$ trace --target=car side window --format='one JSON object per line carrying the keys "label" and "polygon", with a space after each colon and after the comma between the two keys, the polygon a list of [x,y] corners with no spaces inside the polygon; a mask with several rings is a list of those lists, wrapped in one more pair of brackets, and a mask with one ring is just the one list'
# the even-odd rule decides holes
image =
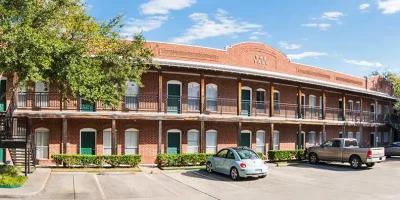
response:
{"label": "car side window", "polygon": [[332,147],[332,141],[327,141],[321,145],[324,147]]}
{"label": "car side window", "polygon": [[341,141],[339,140],[333,140],[332,145],[332,147],[340,147],[341,143]]}
{"label": "car side window", "polygon": [[226,156],[228,152],[228,150],[226,149],[222,150],[217,154],[217,157],[222,158],[226,158]]}
{"label": "car side window", "polygon": [[230,150],[227,154],[226,158],[229,159],[235,159],[234,153],[231,151]]}

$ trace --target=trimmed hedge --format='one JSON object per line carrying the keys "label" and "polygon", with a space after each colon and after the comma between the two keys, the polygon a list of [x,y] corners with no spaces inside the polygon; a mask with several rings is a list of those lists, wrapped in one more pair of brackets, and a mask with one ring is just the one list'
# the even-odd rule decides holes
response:
{"label": "trimmed hedge", "polygon": [[303,150],[272,150],[268,151],[268,158],[272,161],[288,160],[292,160],[294,158],[300,160],[306,159],[305,158],[305,151]]}
{"label": "trimmed hedge", "polygon": [[205,165],[209,157],[213,156],[215,154],[198,153],[196,154],[158,154],[157,156],[157,160],[158,166],[164,167],[165,166],[198,166]]}
{"label": "trimmed hedge", "polygon": [[136,167],[141,161],[141,155],[91,155],[69,154],[56,154],[51,156],[51,157],[57,165],[61,165],[62,164],[66,167],[71,167],[75,165],[80,165],[87,166],[93,164],[98,166],[99,167],[103,167],[105,162],[113,167],[117,167],[121,164],[127,164],[131,166],[132,167]]}

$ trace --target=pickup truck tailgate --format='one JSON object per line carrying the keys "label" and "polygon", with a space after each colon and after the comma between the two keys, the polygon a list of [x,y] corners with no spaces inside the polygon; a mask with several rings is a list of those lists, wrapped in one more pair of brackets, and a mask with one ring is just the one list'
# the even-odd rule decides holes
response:
{"label": "pickup truck tailgate", "polygon": [[372,151],[372,154],[371,158],[377,158],[384,157],[385,155],[385,153],[384,148],[371,148],[370,150]]}

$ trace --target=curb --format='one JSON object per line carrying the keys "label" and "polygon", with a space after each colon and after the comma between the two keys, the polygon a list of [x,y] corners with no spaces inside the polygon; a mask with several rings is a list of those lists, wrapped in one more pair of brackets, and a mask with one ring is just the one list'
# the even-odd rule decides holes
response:
{"label": "curb", "polygon": [[[47,183],[51,173],[51,170],[45,170],[48,171],[44,174],[39,175],[42,176],[44,176],[44,181],[42,181],[42,185],[40,187],[36,188],[33,189],[33,191],[25,192],[26,193],[22,192],[25,190],[29,190],[29,187],[28,189],[24,188],[24,186],[26,183],[19,188],[13,189],[7,189],[0,191],[0,198],[23,198],[32,197],[37,195],[41,193],[44,189]],[[11,194],[2,194],[3,191],[10,193]],[[28,175],[28,178],[27,183],[30,177]],[[34,183],[37,184],[37,182]]]}

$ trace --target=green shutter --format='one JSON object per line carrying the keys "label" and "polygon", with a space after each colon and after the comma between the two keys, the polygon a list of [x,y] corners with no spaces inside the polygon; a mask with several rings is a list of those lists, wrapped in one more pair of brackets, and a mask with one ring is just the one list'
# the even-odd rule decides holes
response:
{"label": "green shutter", "polygon": [[167,154],[179,154],[180,152],[180,133],[178,132],[169,132],[168,135],[168,139]]}

